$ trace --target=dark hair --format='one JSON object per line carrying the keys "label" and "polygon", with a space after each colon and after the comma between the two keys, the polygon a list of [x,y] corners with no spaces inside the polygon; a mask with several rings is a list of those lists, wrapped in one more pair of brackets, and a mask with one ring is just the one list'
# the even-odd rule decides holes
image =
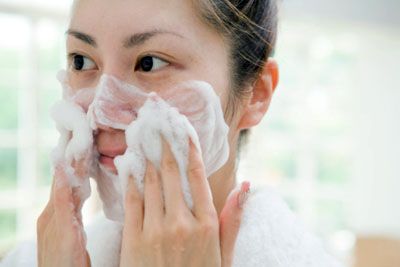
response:
{"label": "dark hair", "polygon": [[[201,12],[201,18],[217,30],[224,38],[228,43],[230,47],[230,57],[231,81],[232,93],[230,94],[227,107],[225,111],[226,116],[231,119],[239,100],[248,94],[246,87],[255,81],[262,70],[267,59],[273,52],[275,46],[277,34],[278,9],[276,0],[195,0]],[[238,146],[245,142],[249,134],[249,130],[243,130],[240,134],[239,142]]]}

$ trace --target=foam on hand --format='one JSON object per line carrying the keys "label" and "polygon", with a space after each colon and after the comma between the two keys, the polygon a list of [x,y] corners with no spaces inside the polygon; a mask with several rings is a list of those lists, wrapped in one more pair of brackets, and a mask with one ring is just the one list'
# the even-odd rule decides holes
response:
{"label": "foam on hand", "polygon": [[[82,160],[86,152],[86,173],[96,180],[105,215],[110,219],[122,222],[124,215],[123,201],[127,183],[129,176],[133,176],[136,180],[139,190],[143,193],[143,179],[146,168],[146,160],[150,161],[159,169],[162,153],[161,136],[168,142],[178,164],[182,182],[182,187],[187,205],[192,208],[192,201],[186,171],[188,162],[189,142],[189,137],[202,154],[207,177],[216,171],[227,161],[229,154],[229,147],[227,139],[228,129],[224,119],[219,97],[215,93],[214,89],[208,83],[199,81],[184,82],[172,88],[161,88],[156,92],[148,92],[110,75],[103,74],[96,87],[88,88],[72,89],[68,82],[68,77],[65,72],[60,72],[59,77],[64,89],[63,100],[57,103],[53,109],[52,115],[60,132],[60,140],[55,158],[64,158],[69,163],[74,160]],[[98,153],[93,145],[93,134],[99,125],[116,129],[125,130],[127,149],[124,154],[115,158],[114,162],[118,171],[118,176],[104,168],[98,161]]]}
{"label": "foam on hand", "polygon": [[51,110],[51,115],[60,134],[59,140],[57,145],[52,152],[52,164],[54,169],[58,168],[62,168],[66,175],[71,186],[79,197],[80,198],[79,211],[83,204],[83,203],[90,195],[89,170],[92,163],[93,141],[92,131],[88,124],[86,115],[82,108],[76,104],[72,102],[64,100],[60,100],[54,104]]}
{"label": "foam on hand", "polygon": [[[184,197],[189,208],[192,208],[192,200],[189,189],[187,173],[187,169],[189,150],[189,137],[200,152],[201,150],[198,138],[195,130],[186,117],[180,114],[176,108],[171,107],[163,100],[155,94],[152,94],[141,108],[138,113],[137,119],[130,124],[126,131],[126,139],[128,147],[124,155],[116,157],[115,162],[121,182],[122,188],[126,188],[130,174],[136,179],[136,183],[140,192],[143,192],[143,183],[146,167],[146,159],[153,163],[156,169],[160,170],[162,151],[162,137],[170,144],[172,152],[177,162],[179,169]],[[123,219],[122,214],[116,218]],[[122,193],[124,200],[124,190]]]}

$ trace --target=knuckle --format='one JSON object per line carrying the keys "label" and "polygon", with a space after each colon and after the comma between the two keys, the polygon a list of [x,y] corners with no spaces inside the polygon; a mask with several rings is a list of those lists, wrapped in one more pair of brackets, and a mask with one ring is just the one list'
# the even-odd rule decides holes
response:
{"label": "knuckle", "polygon": [[44,224],[48,222],[49,221],[50,213],[49,208],[47,205],[45,208],[40,214],[37,219],[37,224]]}
{"label": "knuckle", "polygon": [[217,231],[218,233],[218,227],[214,220],[207,219],[209,220],[204,220],[200,225],[199,230],[200,234],[206,237],[207,237],[214,235]]}
{"label": "knuckle", "polygon": [[40,233],[42,232],[44,228],[47,223],[47,216],[46,218],[43,214],[43,212],[38,218],[36,222],[36,224],[37,232]]}
{"label": "knuckle", "polygon": [[230,229],[239,229],[241,224],[241,217],[237,216],[233,216],[233,218],[230,218],[229,222],[227,223],[230,225]]}
{"label": "knuckle", "polygon": [[64,201],[63,198],[62,191],[58,188],[54,190],[53,195],[54,202],[54,206],[57,206]]}
{"label": "knuckle", "polygon": [[153,228],[145,235],[144,236],[144,242],[155,247],[161,244],[161,243],[163,239],[163,233],[161,229],[159,228]]}
{"label": "knuckle", "polygon": [[174,238],[178,238],[180,239],[189,237],[191,234],[191,229],[190,225],[186,222],[182,220],[175,222],[171,227],[170,231],[170,235],[174,237]]}
{"label": "knuckle", "polygon": [[167,172],[175,172],[177,169],[177,164],[174,158],[172,157],[165,157],[165,155],[162,159],[161,164],[163,170]]}
{"label": "knuckle", "polygon": [[190,166],[188,171],[189,177],[203,177],[204,175],[204,170],[202,166],[197,164],[193,164],[195,165]]}
{"label": "knuckle", "polygon": [[53,200],[54,206],[54,207],[58,207],[63,206],[64,203],[69,201],[70,200],[69,197],[71,196],[72,192],[72,190],[66,186],[63,187],[55,189],[53,197],[54,201]]}
{"label": "knuckle", "polygon": [[177,172],[178,172],[178,168],[174,165],[176,164],[172,162],[170,163],[168,163],[164,164],[163,168],[165,172],[170,173],[168,174],[173,174]]}
{"label": "knuckle", "polygon": [[46,228],[47,228],[51,220],[51,214],[48,207],[46,207],[38,217],[36,221],[36,226],[37,234],[40,235],[44,233]]}
{"label": "knuckle", "polygon": [[145,177],[146,181],[145,182],[149,184],[156,184],[157,182],[157,175],[156,177],[157,173],[153,170],[155,169],[149,168],[151,169],[148,169],[146,174]]}
{"label": "knuckle", "polygon": [[205,212],[204,217],[206,221],[207,221],[207,220],[212,222],[217,221],[218,221],[218,214],[215,208],[210,208],[206,211]]}
{"label": "knuckle", "polygon": [[140,202],[141,200],[141,199],[140,195],[135,192],[132,192],[132,190],[128,190],[126,193],[125,200],[125,205],[128,207],[130,207],[135,204]]}
{"label": "knuckle", "polygon": [[237,228],[239,228],[241,224],[241,217],[235,217],[233,220],[233,225]]}

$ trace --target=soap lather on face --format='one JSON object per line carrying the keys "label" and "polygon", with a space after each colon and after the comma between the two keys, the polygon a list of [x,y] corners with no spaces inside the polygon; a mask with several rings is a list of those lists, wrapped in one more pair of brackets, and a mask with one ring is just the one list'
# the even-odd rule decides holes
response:
{"label": "soap lather on face", "polygon": [[[96,88],[103,75],[109,75],[149,92],[153,91],[160,95],[167,89],[189,80],[200,80],[209,83],[219,97],[225,114],[225,120],[229,125],[229,159],[209,180],[216,208],[220,212],[228,193],[235,187],[237,150],[242,131],[256,125],[261,119],[267,108],[272,92],[276,85],[276,72],[270,72],[277,67],[271,63],[263,73],[263,66],[273,47],[276,29],[275,22],[274,4],[266,5],[261,1],[254,1],[249,9],[247,5],[224,6],[230,2],[207,0],[196,1],[178,0],[165,1],[161,0],[144,1],[138,0],[120,1],[87,0],[75,2],[67,35],[67,45],[69,85],[75,92],[83,88]],[[102,163],[114,169],[113,160],[115,156],[124,153],[127,147],[124,130],[120,130],[129,121],[127,113],[116,120],[120,125],[109,126],[97,125],[94,141]],[[200,139],[206,134],[206,128],[195,127]],[[108,116],[113,117],[114,109],[110,108],[102,112]],[[263,102],[258,108],[253,108],[252,103]],[[247,20],[253,20],[259,27]],[[272,18],[265,20],[266,14]],[[187,113],[197,114],[195,110]],[[208,153],[203,148],[203,155]],[[90,110],[86,104],[85,111]],[[252,95],[253,89],[258,91]],[[129,105],[124,109],[129,111]]]}
{"label": "soap lather on face", "polygon": [[[143,192],[143,180],[146,167],[146,160],[150,160],[154,165],[159,167],[161,161],[162,151],[161,135],[169,143],[179,166],[182,182],[182,187],[188,207],[192,207],[192,202],[186,174],[187,160],[189,152],[189,138],[202,153],[207,177],[217,170],[227,161],[229,154],[229,146],[227,138],[229,128],[225,122],[220,100],[210,84],[200,81],[188,81],[170,88],[166,88],[158,94],[154,92],[150,93],[110,75],[103,74],[97,87],[72,90],[66,79],[60,80],[63,85],[66,100],[78,105],[83,105],[82,110],[87,113],[87,122],[95,133],[99,128],[109,127],[108,129],[119,130],[125,132],[126,147],[108,149],[103,147],[94,147],[95,151],[92,168],[89,172],[97,182],[101,197],[104,203],[105,214],[108,218],[123,222],[123,204],[124,194],[129,176],[135,177],[139,190]],[[83,103],[90,100],[92,103]],[[75,134],[75,139],[80,135]]]}

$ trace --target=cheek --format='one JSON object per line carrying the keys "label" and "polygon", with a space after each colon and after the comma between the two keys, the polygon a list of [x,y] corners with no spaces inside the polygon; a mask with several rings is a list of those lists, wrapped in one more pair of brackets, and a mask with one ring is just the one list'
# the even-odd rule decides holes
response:
{"label": "cheek", "polygon": [[231,104],[229,100],[229,92],[227,88],[220,96],[220,98],[222,110],[224,112],[225,120],[228,125],[229,122],[229,118],[227,113],[228,110],[228,114],[231,108]]}
{"label": "cheek", "polygon": [[[212,85],[216,94],[220,99],[221,106],[225,116],[225,111],[230,108],[231,102],[230,104],[230,99],[231,89],[228,76],[226,75],[222,75],[225,73],[221,73],[221,74],[215,77],[213,77],[214,79],[215,80],[210,82]],[[228,125],[228,123],[227,118],[225,118],[225,119]]]}
{"label": "cheek", "polygon": [[229,128],[229,139],[231,140],[236,138],[239,134],[240,133],[239,124],[242,118],[244,110],[243,111],[244,105],[243,99],[241,99],[235,98],[235,97],[231,95],[230,97],[226,97],[225,99],[226,105],[225,104],[224,109],[225,115],[224,113],[225,120]]}

